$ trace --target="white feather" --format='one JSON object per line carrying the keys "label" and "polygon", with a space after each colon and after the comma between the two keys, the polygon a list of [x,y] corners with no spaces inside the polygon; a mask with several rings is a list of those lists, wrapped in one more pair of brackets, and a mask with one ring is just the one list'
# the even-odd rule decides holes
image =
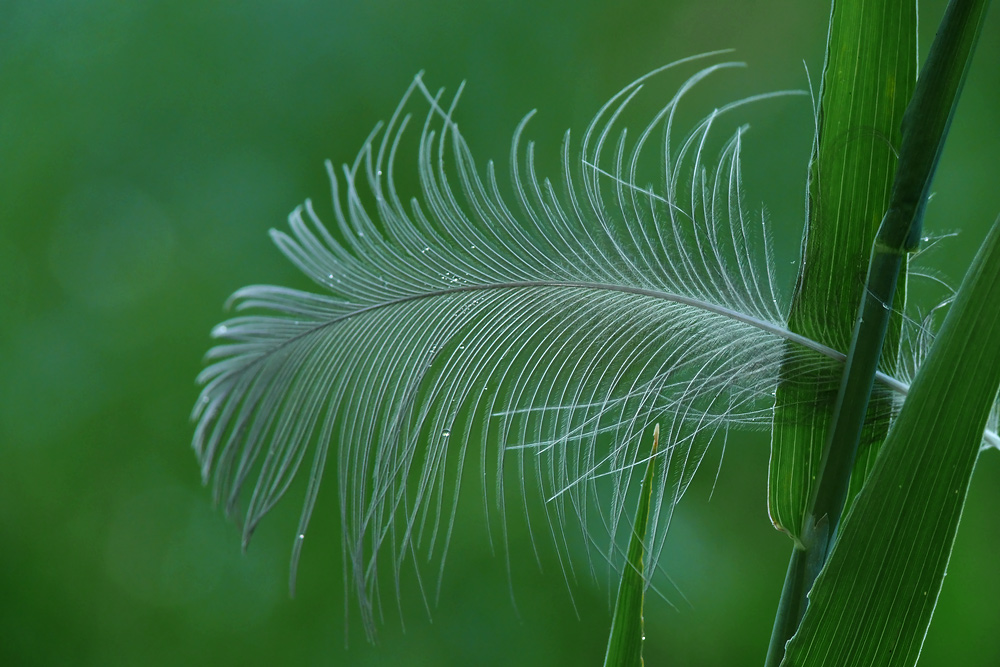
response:
{"label": "white feather", "polygon": [[[836,382],[844,355],[786,329],[787,304],[774,282],[766,227],[745,211],[739,167],[743,127],[738,128],[714,160],[707,155],[711,134],[722,116],[746,104],[787,92],[752,97],[715,109],[678,143],[674,137],[675,115],[686,94],[703,79],[736,63],[717,63],[696,72],[635,136],[624,129],[623,115],[650,76],[693,62],[693,57],[662,68],[626,86],[596,114],[576,151],[566,133],[559,184],[536,177],[533,143],[522,144],[528,115],[515,131],[511,152],[513,198],[503,196],[492,161],[479,171],[452,117],[458,94],[446,106],[417,76],[386,126],[376,128],[352,165],[328,169],[333,190],[333,227],[325,227],[309,200],[289,216],[289,232],[270,231],[278,248],[322,289],[318,294],[271,286],[245,286],[230,299],[241,314],[216,328],[193,417],[197,422],[194,443],[205,481],[212,479],[216,498],[243,521],[244,541],[285,492],[308,456],[310,474],[293,553],[292,580],[317,495],[332,455],[341,510],[347,584],[358,595],[365,625],[370,631],[377,615],[379,558],[390,558],[395,572],[410,558],[419,572],[425,557],[444,563],[462,485],[477,484],[495,511],[505,543],[507,501],[537,494],[547,501],[548,532],[563,558],[568,548],[567,528],[576,523],[604,555],[615,557],[614,537],[630,529],[630,490],[645,468],[644,431],[658,421],[663,427],[659,481],[651,510],[653,561],[663,542],[674,506],[686,489],[714,434],[731,426],[768,427],[780,370],[789,353],[802,356],[801,376],[782,381]],[[414,135],[421,196],[404,201],[396,185],[397,158]],[[655,186],[640,185],[641,167],[651,153],[662,169]],[[904,396],[907,382],[880,375],[884,389]]]}

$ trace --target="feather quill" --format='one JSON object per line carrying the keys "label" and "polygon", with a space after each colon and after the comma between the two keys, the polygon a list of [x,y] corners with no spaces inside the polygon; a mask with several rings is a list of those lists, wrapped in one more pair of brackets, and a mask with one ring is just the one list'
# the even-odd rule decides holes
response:
{"label": "feather quill", "polygon": [[[715,53],[674,62],[627,85],[598,111],[576,150],[566,132],[559,183],[537,178],[533,143],[522,139],[530,114],[515,129],[510,156],[512,196],[503,195],[493,162],[480,171],[452,116],[461,91],[446,103],[416,76],[388,123],[375,129],[353,163],[338,171],[327,163],[333,194],[332,228],[324,225],[310,200],[289,215],[289,231],[270,231],[277,248],[321,289],[316,293],[265,285],[246,286],[230,298],[239,314],[216,327],[192,417],[196,424],[193,445],[217,501],[242,522],[244,546],[261,518],[279,501],[307,459],[308,479],[292,557],[291,584],[323,477],[331,465],[336,471],[343,535],[345,585],[356,594],[365,626],[371,633],[380,611],[377,571],[386,558],[396,574],[410,560],[424,589],[419,566],[429,558],[442,572],[462,486],[479,482],[506,551],[506,505],[512,497],[525,507],[532,493],[545,500],[546,527],[566,570],[573,571],[568,527],[574,523],[610,563],[618,555],[615,538],[628,535],[630,502],[650,454],[641,447],[648,424],[665,424],[650,519],[651,562],[655,564],[675,505],[688,486],[714,435],[735,426],[768,427],[775,388],[787,354],[802,356],[794,381],[836,383],[843,354],[787,330],[787,303],[775,283],[765,220],[747,215],[740,174],[741,126],[711,159],[708,141],[723,114],[784,92],[752,97],[716,109],[675,143],[675,116],[687,93],[708,76],[739,63],[717,63],[698,70],[633,138],[622,116],[650,77]],[[402,198],[394,169],[414,134],[420,197]],[[651,155],[662,169],[655,186],[640,186],[641,167]],[[882,390],[905,396],[907,378],[879,375]]]}

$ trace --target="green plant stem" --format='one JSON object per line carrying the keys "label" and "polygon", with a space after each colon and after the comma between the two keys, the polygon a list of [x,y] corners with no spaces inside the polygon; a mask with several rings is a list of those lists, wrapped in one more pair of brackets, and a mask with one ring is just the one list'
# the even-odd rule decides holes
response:
{"label": "green plant stem", "polygon": [[989,0],[951,0],[903,120],[902,144],[889,207],[874,243],[865,287],[836,404],[819,484],[806,522],[802,553],[794,553],[782,594],[766,665],[778,665],[786,642],[793,634],[806,607],[809,590],[824,565],[837,532],[891,310],[902,257],[918,247],[927,197]]}
{"label": "green plant stem", "polygon": [[[904,255],[916,248],[907,244],[889,245],[882,240],[889,217],[887,213],[873,250],[866,281],[866,290],[856,322],[834,411],[834,419],[824,458],[823,470],[811,511],[806,520],[806,550],[812,556],[806,558],[806,593],[825,562],[836,533],[846,498],[851,474],[866,416],[883,344],[888,327],[898,278]],[[919,231],[921,221],[914,218],[913,223]]]}
{"label": "green plant stem", "polygon": [[800,589],[806,582],[805,572],[808,553],[805,549],[795,547],[792,552],[771,636],[764,667],[777,667],[784,657],[785,645],[788,640],[795,632],[805,612],[805,591]]}

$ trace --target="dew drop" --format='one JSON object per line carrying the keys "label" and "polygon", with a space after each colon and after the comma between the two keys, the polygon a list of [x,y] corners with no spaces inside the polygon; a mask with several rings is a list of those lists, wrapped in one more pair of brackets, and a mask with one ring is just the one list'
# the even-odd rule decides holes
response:
{"label": "dew drop", "polygon": [[441,432],[442,438],[446,438],[450,437],[451,433],[450,430],[446,429]]}

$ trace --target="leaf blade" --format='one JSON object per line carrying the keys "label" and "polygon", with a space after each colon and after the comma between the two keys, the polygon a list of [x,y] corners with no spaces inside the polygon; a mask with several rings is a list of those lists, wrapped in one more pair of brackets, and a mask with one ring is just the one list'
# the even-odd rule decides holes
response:
{"label": "leaf blade", "polygon": [[1000,268],[1000,224],[995,224],[967,275],[957,299],[892,428],[870,478],[851,511],[826,566],[810,592],[810,603],[797,635],[789,643],[784,665],[913,665],[917,660],[942,584],[979,449],[980,439],[1000,384]]}
{"label": "leaf blade", "polygon": [[[900,125],[916,79],[916,4],[884,0],[873,2],[836,1],[833,6],[824,75],[816,153],[810,167],[809,221],[803,248],[803,257],[788,322],[790,329],[841,350],[848,350],[863,290],[872,242],[888,204],[896,160],[893,149],[901,140]],[[777,391],[769,475],[769,510],[773,523],[801,546],[804,539],[804,522],[815,491],[832,417],[837,390],[779,385]],[[875,417],[892,409],[890,398],[882,396],[873,401],[849,497],[859,489],[886,433],[886,421]],[[892,374],[902,318],[895,315],[884,351],[882,369]],[[906,286],[901,280],[896,301],[902,304]]]}
{"label": "leaf blade", "polygon": [[608,644],[604,663],[605,667],[633,667],[642,665],[642,646],[645,638],[643,610],[648,568],[644,558],[650,504],[659,443],[659,424],[654,427],[653,442],[636,512],[632,535],[629,542],[626,560],[619,586]]}

